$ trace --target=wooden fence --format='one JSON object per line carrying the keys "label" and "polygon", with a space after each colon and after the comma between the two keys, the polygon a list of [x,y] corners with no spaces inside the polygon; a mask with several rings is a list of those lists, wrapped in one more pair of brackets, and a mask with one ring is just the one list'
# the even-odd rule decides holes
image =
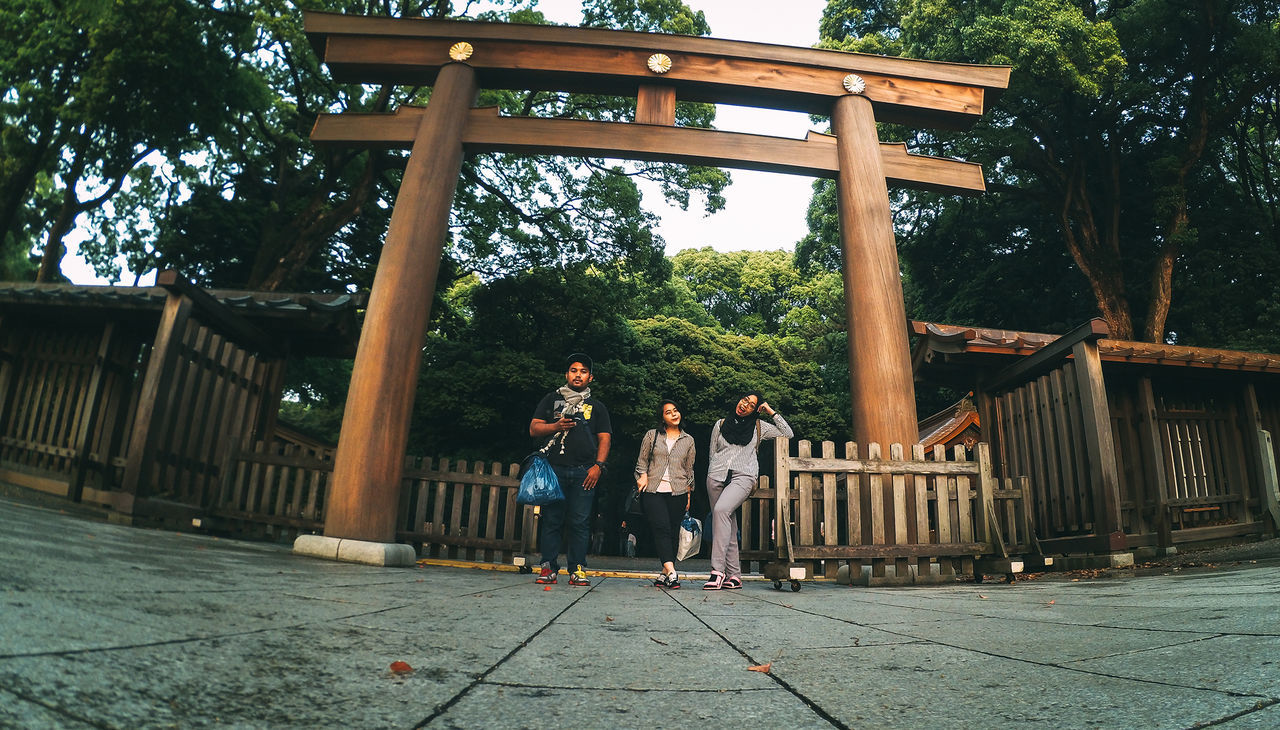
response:
{"label": "wooden fence", "polygon": [[153,503],[149,510],[167,511],[186,506],[198,511],[207,508],[222,480],[220,472],[229,450],[249,444],[269,430],[274,418],[285,360],[238,343],[198,317],[197,307],[188,296],[172,296],[167,300],[147,370],[123,476],[123,489],[131,492],[142,504]]}
{"label": "wooden fence", "polygon": [[1264,532],[1266,501],[1261,486],[1272,479],[1272,446],[1259,436],[1269,423],[1277,424],[1268,391],[1260,397],[1245,376],[1233,379],[1162,375],[1156,378],[1146,369],[1110,362],[1105,380],[1097,341],[1106,331],[1097,321],[1088,323],[985,381],[977,399],[986,438],[992,442],[997,476],[1026,477],[1030,481],[1035,529],[1045,550],[1053,553],[1116,552],[1142,546],[1170,546],[1179,542],[1220,539]]}
{"label": "wooden fence", "polygon": [[216,498],[207,511],[219,528],[248,537],[267,537],[283,533],[289,537],[322,530],[325,503],[333,467],[333,449],[316,450],[290,443],[257,443],[249,450],[237,450],[228,454],[221,472],[223,476]]}
{"label": "wooden fence", "polygon": [[400,500],[398,539],[415,545],[421,556],[492,562],[509,562],[513,556],[531,551],[536,547],[536,508],[516,504],[519,464],[475,463],[469,467],[467,462],[411,458],[406,465]]}
{"label": "wooden fence", "polygon": [[[969,459],[962,445],[948,452],[940,446],[927,453],[922,445],[913,445],[909,459],[902,444],[891,445],[886,459],[880,444],[868,444],[862,458],[857,444],[846,442],[838,458],[836,444],[823,441],[816,456],[810,441],[798,441],[793,455],[788,439],[775,440],[775,477],[764,477],[742,510],[742,560],[763,563],[784,560],[805,563],[811,573],[834,577],[845,562],[853,573],[868,565],[872,578],[884,578],[892,565],[894,576],[944,579],[974,572],[974,558],[1007,556],[1034,551],[1034,538],[1026,508],[1026,482],[999,487],[993,476],[987,444],[978,444],[975,461]],[[787,526],[781,534],[776,526]]]}
{"label": "wooden fence", "polygon": [[[763,476],[741,511],[742,559],[748,571],[753,563],[799,562],[808,565],[811,575],[835,576],[841,564],[869,568],[873,578],[883,578],[891,565],[895,576],[948,579],[975,572],[975,558],[1004,558],[1036,551],[1027,508],[1027,482],[998,484],[992,476],[988,445],[980,443],[972,460],[961,446],[953,449],[913,447],[909,460],[900,444],[891,446],[887,459],[878,444],[870,444],[861,458],[857,444],[845,443],[838,458],[836,443],[823,442],[816,457],[811,442],[797,441],[793,455],[789,440],[775,440],[775,473]],[[537,509],[516,504],[518,465],[410,458],[406,462],[399,505],[397,540],[415,545],[421,556],[505,563],[514,556],[535,551]],[[332,451],[304,453],[296,443],[238,452],[224,471],[227,475],[213,511],[217,519],[255,525],[290,536],[322,528],[325,497],[332,469]]]}
{"label": "wooden fence", "polygon": [[[397,540],[414,545],[420,556],[492,562],[509,562],[515,555],[536,549],[536,508],[516,504],[519,465],[411,457],[406,458],[397,522]],[[240,534],[292,537],[305,532],[318,532],[323,528],[326,499],[333,468],[333,449],[313,449],[292,442],[270,445],[256,444],[252,450],[242,450],[231,456],[217,500],[209,511],[217,523]]]}
{"label": "wooden fence", "polygon": [[1065,362],[1061,367],[996,396],[993,429],[997,434],[1004,474],[1027,476],[1035,486],[1037,496],[1033,513],[1039,534],[1056,537],[1092,534],[1097,508],[1092,480],[1089,449],[1085,439],[1085,425],[1079,384],[1074,362]]}
{"label": "wooden fence", "polygon": [[167,290],[159,313],[151,308],[152,293],[133,295],[135,307],[110,314],[90,309],[75,319],[66,313],[25,317],[9,315],[0,323],[0,479],[81,502],[106,506],[132,519],[184,521],[208,508],[221,480],[220,467],[233,447],[249,444],[271,430],[277,408],[284,360],[278,347],[207,294],[170,273],[160,284]]}
{"label": "wooden fence", "polygon": [[141,335],[111,323],[87,323],[55,329],[12,319],[3,322],[0,350],[0,474],[0,479],[77,501],[106,502],[104,496],[118,485],[126,462],[124,453],[136,410],[140,375],[151,351]]}

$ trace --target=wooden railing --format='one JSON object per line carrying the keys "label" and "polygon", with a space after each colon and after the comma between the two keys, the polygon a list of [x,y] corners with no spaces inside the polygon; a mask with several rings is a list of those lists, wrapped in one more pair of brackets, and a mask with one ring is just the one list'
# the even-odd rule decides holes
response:
{"label": "wooden railing", "polygon": [[224,477],[216,499],[209,511],[213,517],[238,534],[257,536],[283,531],[290,536],[322,529],[327,493],[333,467],[333,450],[319,451],[295,444],[272,444],[256,443],[252,450],[233,452],[222,470]]}
{"label": "wooden railing", "polygon": [[[868,444],[862,456],[856,443],[843,444],[838,457],[835,443],[810,444],[775,441],[774,476],[765,476],[741,510],[741,556],[748,571],[752,563],[801,563],[814,575],[834,576],[843,564],[860,573],[866,565],[872,577],[884,577],[892,565],[893,576],[935,577],[942,580],[974,572],[974,559],[1027,554],[1035,549],[1026,503],[1027,482],[1008,481],[1001,488],[993,477],[987,444],[979,444],[972,460],[961,446],[951,451],[913,446],[908,459],[902,445],[891,445],[887,457],[878,444]],[[536,549],[536,509],[516,504],[518,465],[411,458],[405,464],[397,521],[397,540],[414,545],[423,556],[499,563]],[[332,454],[307,455],[291,444],[236,454],[214,511],[218,518],[296,532],[322,529],[326,493],[332,469]]]}
{"label": "wooden railing", "polygon": [[[536,548],[536,510],[516,504],[518,466],[408,457],[405,465],[397,522],[397,541],[413,544],[421,556],[484,561],[509,561],[515,554]],[[333,450],[315,450],[295,444],[256,445],[253,450],[236,452],[224,472],[227,476],[210,514],[227,528],[244,535],[278,534],[290,537],[323,529],[325,504],[333,467]]]}
{"label": "wooden railing", "polygon": [[421,556],[492,562],[509,562],[514,555],[532,550],[536,545],[535,508],[516,504],[519,464],[476,463],[469,468],[467,461],[457,461],[410,458],[405,467],[400,500],[398,539],[415,545]]}
{"label": "wooden railing", "polygon": [[921,445],[912,446],[909,459],[903,445],[891,444],[887,458],[879,444],[866,444],[864,457],[855,443],[845,443],[839,458],[836,444],[823,441],[816,456],[813,443],[798,441],[793,455],[788,439],[775,441],[775,477],[761,477],[760,485],[744,506],[742,524],[743,560],[762,563],[778,561],[807,564],[811,573],[834,577],[843,563],[856,572],[869,565],[872,577],[884,577],[892,564],[894,576],[937,576],[941,578],[974,572],[973,559],[982,556],[1008,556],[1033,550],[1033,538],[1025,505],[1026,484],[1007,483],[1002,490],[992,475],[988,445],[979,443],[972,461],[962,446],[948,453],[940,446],[927,453]]}

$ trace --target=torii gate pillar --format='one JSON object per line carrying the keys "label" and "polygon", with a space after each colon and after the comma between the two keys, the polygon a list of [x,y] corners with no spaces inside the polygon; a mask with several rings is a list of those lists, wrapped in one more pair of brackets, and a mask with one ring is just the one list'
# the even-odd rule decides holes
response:
{"label": "torii gate pillar", "polygon": [[317,542],[321,553],[345,548],[329,541],[362,541],[359,550],[370,553],[371,559],[353,561],[392,564],[404,563],[395,548],[407,549],[410,564],[415,556],[411,545],[394,545],[399,486],[425,336],[455,190],[463,157],[463,133],[477,93],[476,73],[470,66],[454,62],[441,68],[432,96],[420,120],[376,272],[355,361],[331,482],[342,487],[330,490],[331,502],[326,506],[325,531],[330,540]]}
{"label": "torii gate pillar", "polygon": [[855,442],[878,442],[887,448],[890,443],[901,443],[907,448],[918,441],[915,397],[903,296],[889,200],[871,101],[864,96],[853,95],[837,98],[832,110],[832,130],[836,136],[839,165],[837,181],[852,407],[852,432]]}

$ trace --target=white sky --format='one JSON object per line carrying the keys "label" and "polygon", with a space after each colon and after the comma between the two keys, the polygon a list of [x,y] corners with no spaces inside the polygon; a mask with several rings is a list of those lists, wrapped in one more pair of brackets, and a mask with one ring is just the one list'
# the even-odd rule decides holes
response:
{"label": "white sky", "polygon": [[[704,216],[700,202],[691,200],[688,212],[666,205],[655,188],[644,189],[646,206],[663,218],[657,232],[666,240],[668,256],[686,248],[711,246],[719,250],[792,249],[807,232],[804,216],[812,193],[813,177],[732,169],[733,184],[725,192],[726,208],[711,216]],[[818,26],[827,0],[683,0],[690,8],[704,12],[713,37],[810,48],[818,41]],[[807,114],[719,105],[715,125],[719,129],[802,139],[812,127]],[[582,3],[576,0],[540,0],[538,7],[552,22],[580,23]]]}
{"label": "white sky", "polygon": [[[684,249],[711,246],[722,251],[739,250],[793,249],[797,241],[807,233],[804,217],[811,195],[812,177],[741,170],[731,170],[733,182],[725,192],[726,208],[710,217],[703,214],[701,201],[691,200],[688,212],[666,205],[655,188],[644,188],[646,206],[662,218],[657,232],[666,240],[668,255]],[[819,21],[827,0],[684,0],[689,7],[704,12],[713,37],[807,47],[817,42]],[[715,125],[719,129],[802,139],[812,126],[806,114],[719,105]],[[578,24],[581,20],[581,2],[577,0],[540,0],[538,8],[553,22]],[[87,264],[75,254],[75,243],[69,245],[70,251],[62,263],[62,272],[76,284],[109,283],[96,278]],[[154,277],[149,275],[142,283],[149,286]]]}

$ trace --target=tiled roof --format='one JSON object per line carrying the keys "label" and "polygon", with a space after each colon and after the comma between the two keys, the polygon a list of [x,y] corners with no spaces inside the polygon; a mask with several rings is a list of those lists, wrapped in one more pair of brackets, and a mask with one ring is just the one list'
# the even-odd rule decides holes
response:
{"label": "tiled roof", "polygon": [[[364,306],[365,295],[259,292],[232,290],[205,290],[208,294],[232,311],[268,334],[290,341],[290,351],[300,354],[348,355],[353,353],[357,336],[356,311]],[[147,320],[159,316],[169,292],[163,287],[92,286],[69,284],[39,284],[28,282],[0,282],[0,308],[15,309],[27,315],[47,314],[73,318],[93,316]]]}
{"label": "tiled roof", "polygon": [[[1280,355],[1103,338],[1097,341],[1103,362],[1115,362],[1280,373]],[[926,364],[940,354],[960,353],[1010,355],[1028,355],[1057,339],[1058,335],[911,321],[911,332],[924,338],[916,347],[916,365]]]}
{"label": "tiled roof", "polygon": [[938,444],[945,444],[958,436],[969,426],[979,427],[979,417],[968,395],[958,402],[939,412],[920,420],[918,424],[918,441],[928,449]]}

